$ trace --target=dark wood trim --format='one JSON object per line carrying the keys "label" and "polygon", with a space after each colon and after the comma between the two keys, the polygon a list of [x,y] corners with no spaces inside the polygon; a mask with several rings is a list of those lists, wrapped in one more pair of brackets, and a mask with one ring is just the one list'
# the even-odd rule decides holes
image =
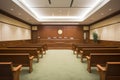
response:
{"label": "dark wood trim", "polygon": [[100,22],[110,18],[120,14],[120,10],[116,12],[107,16],[106,17],[94,22],[88,25],[90,25],[90,26]]}
{"label": "dark wood trim", "polygon": [[0,13],[9,17],[21,22],[31,26],[31,24],[21,19],[16,17],[5,11],[1,10],[0,9]]}
{"label": "dark wood trim", "polygon": [[51,6],[51,0],[48,0],[48,1]]}
{"label": "dark wood trim", "polygon": [[71,6],[72,8],[73,2],[75,0],[71,0],[70,8]]}

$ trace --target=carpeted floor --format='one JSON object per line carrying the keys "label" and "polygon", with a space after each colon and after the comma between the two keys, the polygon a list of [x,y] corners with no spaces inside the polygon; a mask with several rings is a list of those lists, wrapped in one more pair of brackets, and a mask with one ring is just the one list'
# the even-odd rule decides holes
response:
{"label": "carpeted floor", "polygon": [[28,68],[23,68],[20,75],[20,80],[99,80],[99,76],[95,68],[93,70],[92,68],[92,73],[88,73],[86,69],[87,65],[86,62],[82,63],[80,62],[80,58],[76,58],[76,57],[71,50],[48,50],[46,54],[43,58],[41,58],[39,63],[33,62],[33,71],[32,73],[28,73]]}

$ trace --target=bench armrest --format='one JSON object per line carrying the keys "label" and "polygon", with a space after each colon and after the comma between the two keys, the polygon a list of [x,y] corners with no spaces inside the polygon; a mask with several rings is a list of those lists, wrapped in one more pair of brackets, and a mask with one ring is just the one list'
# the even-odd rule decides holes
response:
{"label": "bench armrest", "polygon": [[30,61],[29,68],[29,72],[30,74],[33,70],[32,64],[34,56],[30,56],[32,57],[29,57]]}
{"label": "bench armrest", "polygon": [[30,58],[29,56],[29,59],[33,59],[34,57],[35,56],[31,56]]}
{"label": "bench armrest", "polygon": [[13,68],[13,75],[14,79],[12,80],[19,80],[20,72],[22,65],[18,65],[17,67]]}
{"label": "bench armrest", "polygon": [[102,65],[97,64],[97,68],[102,71],[106,71],[106,68],[101,66]]}
{"label": "bench armrest", "polygon": [[90,56],[86,56],[87,60],[90,60]]}
{"label": "bench armrest", "polygon": [[102,65],[97,64],[97,69],[99,73],[100,76],[100,80],[105,80],[106,68],[101,66]]}
{"label": "bench armrest", "polygon": [[20,70],[22,66],[23,65],[18,65],[17,67],[13,68],[13,70],[14,72]]}
{"label": "bench armrest", "polygon": [[80,53],[83,53],[82,49],[81,51],[80,49]]}

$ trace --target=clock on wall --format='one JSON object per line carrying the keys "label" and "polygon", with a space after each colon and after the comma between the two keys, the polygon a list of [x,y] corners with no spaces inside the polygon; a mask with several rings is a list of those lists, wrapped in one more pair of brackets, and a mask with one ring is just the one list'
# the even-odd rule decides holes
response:
{"label": "clock on wall", "polygon": [[62,29],[58,29],[58,33],[60,36],[63,32]]}

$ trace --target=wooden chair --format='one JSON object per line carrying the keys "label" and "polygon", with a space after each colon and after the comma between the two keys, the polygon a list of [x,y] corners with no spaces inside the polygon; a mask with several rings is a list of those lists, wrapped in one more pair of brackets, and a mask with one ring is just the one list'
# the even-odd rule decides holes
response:
{"label": "wooden chair", "polygon": [[120,80],[120,62],[107,62],[106,66],[104,67],[100,66],[102,65],[97,64],[97,68],[100,75],[100,80]]}
{"label": "wooden chair", "polygon": [[0,80],[19,80],[19,76],[22,65],[18,65],[17,67],[13,67],[12,62],[0,62]]}

